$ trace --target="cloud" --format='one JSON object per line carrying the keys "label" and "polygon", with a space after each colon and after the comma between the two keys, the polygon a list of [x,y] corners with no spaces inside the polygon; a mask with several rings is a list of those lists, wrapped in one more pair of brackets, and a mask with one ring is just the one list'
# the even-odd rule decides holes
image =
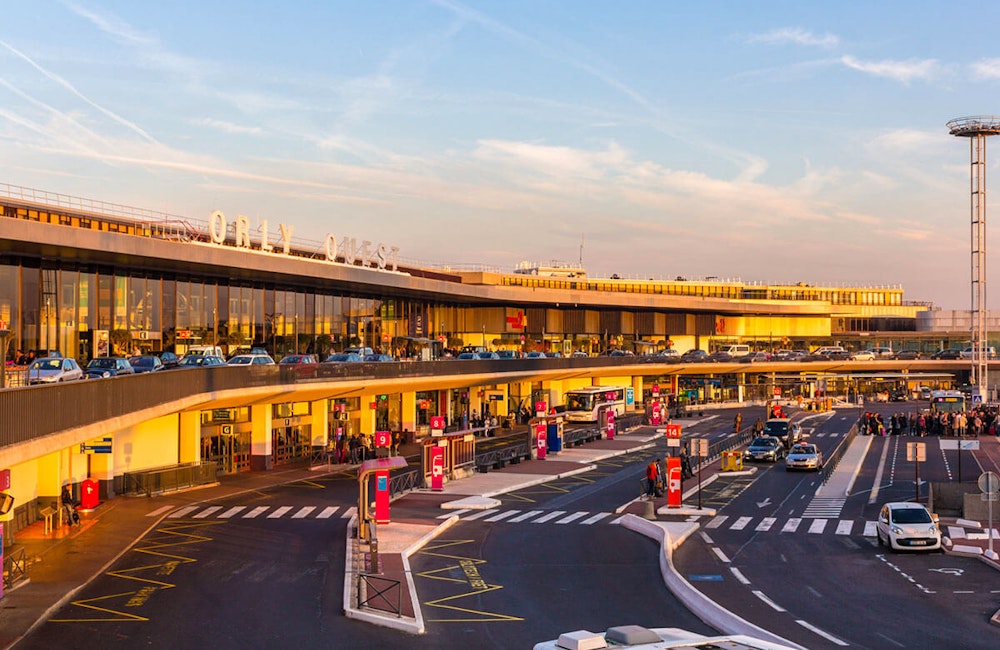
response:
{"label": "cloud", "polygon": [[940,68],[938,61],[934,59],[899,61],[888,60],[875,62],[863,61],[852,56],[847,55],[840,58],[840,62],[845,66],[851,69],[860,71],[874,76],[892,79],[907,84],[914,79],[931,79],[936,75]]}
{"label": "cloud", "polygon": [[817,35],[801,28],[780,28],[765,33],[749,35],[745,41],[752,44],[760,43],[768,45],[779,45],[790,44],[808,46],[816,46],[824,48],[834,48],[841,42],[836,35],[830,34]]}
{"label": "cloud", "polygon": [[208,118],[200,118],[192,121],[194,124],[231,134],[260,135],[264,132],[260,127],[250,127],[239,125],[224,121]]}
{"label": "cloud", "polygon": [[1000,78],[1000,58],[994,58],[990,59],[983,59],[975,63],[971,64],[972,75],[974,79],[981,80],[988,80]]}

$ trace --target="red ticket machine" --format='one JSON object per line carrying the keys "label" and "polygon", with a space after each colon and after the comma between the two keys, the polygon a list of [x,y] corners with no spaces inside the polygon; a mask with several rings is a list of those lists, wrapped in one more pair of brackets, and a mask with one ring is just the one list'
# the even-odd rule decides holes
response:
{"label": "red ticket machine", "polygon": [[680,458],[676,457],[669,457],[667,460],[667,504],[668,508],[679,508],[682,504],[682,474]]}
{"label": "red ticket machine", "polygon": [[651,409],[650,424],[654,426],[659,426],[662,422],[662,413],[661,406],[660,402],[657,400],[652,402]]}
{"label": "red ticket machine", "polygon": [[444,448],[439,446],[435,446],[431,448],[431,489],[437,491],[443,490],[444,458]]}
{"label": "red ticket machine", "polygon": [[387,524],[390,520],[390,502],[389,479],[389,470],[379,470],[375,472],[375,519],[378,524]]}
{"label": "red ticket machine", "polygon": [[541,460],[546,458],[547,444],[547,429],[546,424],[543,422],[535,425],[536,439],[537,459]]}
{"label": "red ticket machine", "polygon": [[607,439],[614,439],[616,431],[615,416],[615,412],[613,408],[609,408],[605,410],[605,430]]}
{"label": "red ticket machine", "polygon": [[99,505],[99,485],[97,481],[91,478],[87,478],[81,482],[81,498],[79,510],[84,511],[91,511]]}

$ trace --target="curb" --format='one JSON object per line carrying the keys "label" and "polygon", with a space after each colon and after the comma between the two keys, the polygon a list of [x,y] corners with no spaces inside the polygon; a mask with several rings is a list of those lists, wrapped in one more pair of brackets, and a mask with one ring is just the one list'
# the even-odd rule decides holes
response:
{"label": "curb", "polygon": [[672,552],[700,527],[696,523],[674,524],[677,528],[684,527],[676,535],[672,535],[668,527],[627,513],[620,519],[620,525],[658,541],[662,547],[659,559],[661,572],[666,586],[687,608],[707,625],[723,634],[740,634],[802,650],[807,649],[757,626],[726,610],[693,587],[678,573],[672,562]]}

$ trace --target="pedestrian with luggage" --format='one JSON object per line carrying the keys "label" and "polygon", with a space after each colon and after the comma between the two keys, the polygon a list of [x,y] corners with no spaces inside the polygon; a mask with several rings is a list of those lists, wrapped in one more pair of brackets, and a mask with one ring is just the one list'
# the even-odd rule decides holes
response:
{"label": "pedestrian with luggage", "polygon": [[659,478],[659,467],[657,459],[653,457],[647,466],[646,471],[647,488],[646,493],[647,498],[654,498],[656,491],[656,485]]}
{"label": "pedestrian with luggage", "polygon": [[67,525],[74,525],[79,524],[79,516],[76,510],[76,503],[69,485],[69,483],[63,487],[60,500],[64,513]]}

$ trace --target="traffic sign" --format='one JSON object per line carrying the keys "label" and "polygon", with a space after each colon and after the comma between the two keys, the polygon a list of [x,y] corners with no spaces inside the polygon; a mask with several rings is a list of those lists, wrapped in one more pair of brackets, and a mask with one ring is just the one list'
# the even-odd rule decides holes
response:
{"label": "traffic sign", "polygon": [[987,471],[981,474],[978,480],[978,485],[981,492],[995,494],[1000,492],[1000,477],[995,472]]}
{"label": "traffic sign", "polygon": [[906,460],[911,461],[926,462],[926,443],[908,442],[906,445]]}
{"label": "traffic sign", "polygon": [[681,424],[668,424],[665,429],[667,438],[681,438]]}

